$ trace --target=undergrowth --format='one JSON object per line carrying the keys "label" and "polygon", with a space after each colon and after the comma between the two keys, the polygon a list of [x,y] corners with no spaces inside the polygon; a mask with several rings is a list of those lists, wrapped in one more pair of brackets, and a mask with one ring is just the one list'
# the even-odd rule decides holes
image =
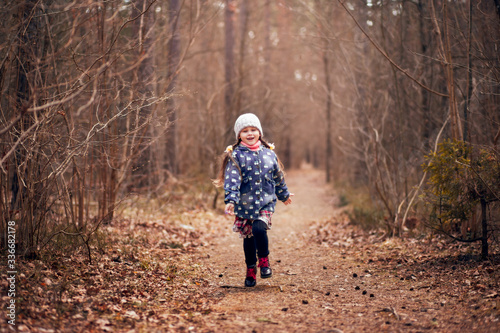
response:
{"label": "undergrowth", "polygon": [[379,207],[376,204],[370,196],[368,190],[363,187],[355,188],[344,184],[341,186],[335,186],[342,189],[339,194],[339,198],[337,204],[338,207],[345,207],[351,225],[357,226],[366,231],[377,230],[385,227],[384,216],[383,210]]}

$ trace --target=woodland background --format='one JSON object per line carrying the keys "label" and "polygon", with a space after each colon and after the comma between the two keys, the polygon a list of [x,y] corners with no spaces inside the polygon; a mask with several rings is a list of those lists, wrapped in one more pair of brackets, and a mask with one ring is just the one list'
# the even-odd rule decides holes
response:
{"label": "woodland background", "polygon": [[84,251],[92,261],[93,242],[103,236],[98,229],[120,215],[128,207],[151,203],[183,205],[187,210],[199,207],[209,209],[221,202],[220,192],[210,183],[217,173],[218,157],[234,140],[233,125],[237,115],[250,111],[260,116],[266,138],[274,144],[287,169],[298,168],[305,162],[326,170],[327,180],[341,190],[343,203],[352,205],[351,221],[367,228],[382,228],[387,236],[400,235],[418,226],[444,232],[468,242],[482,240],[484,245],[498,240],[500,101],[500,2],[496,0],[473,1],[411,0],[225,0],[74,0],[3,0],[0,4],[0,184],[1,248],[7,248],[7,222],[16,221],[16,253],[27,258],[38,258],[51,251]]}

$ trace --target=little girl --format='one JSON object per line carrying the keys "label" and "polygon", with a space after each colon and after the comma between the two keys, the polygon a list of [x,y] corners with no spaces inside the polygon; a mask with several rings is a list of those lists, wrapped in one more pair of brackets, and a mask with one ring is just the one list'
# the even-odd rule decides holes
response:
{"label": "little girl", "polygon": [[235,122],[234,129],[237,142],[226,149],[218,178],[215,182],[219,187],[223,185],[225,192],[225,214],[236,215],[233,231],[238,232],[243,239],[243,244],[247,269],[245,284],[246,288],[256,286],[256,273],[257,253],[261,278],[270,278],[272,274],[268,258],[269,252],[267,230],[271,228],[271,219],[277,198],[286,205],[291,203],[293,194],[289,193],[285,182],[283,168],[281,163],[273,151],[273,146],[262,139],[263,131],[258,117],[250,112],[240,116]]}

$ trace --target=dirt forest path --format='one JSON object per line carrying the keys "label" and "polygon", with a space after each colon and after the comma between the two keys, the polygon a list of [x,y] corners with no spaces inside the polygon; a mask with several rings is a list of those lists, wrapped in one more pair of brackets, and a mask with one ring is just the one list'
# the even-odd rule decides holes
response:
{"label": "dirt forest path", "polygon": [[[224,297],[215,307],[212,315],[217,326],[216,331],[252,332],[287,331],[308,331],[313,332],[342,326],[330,312],[331,306],[328,302],[329,298],[334,297],[334,287],[332,274],[338,274],[335,269],[337,257],[330,257],[328,252],[310,243],[306,234],[311,221],[331,218],[336,212],[331,202],[332,196],[324,185],[324,173],[308,168],[300,170],[289,172],[287,176],[287,184],[291,192],[295,194],[292,204],[288,206],[278,203],[273,219],[273,228],[269,231],[270,253],[270,262],[273,269],[273,278],[264,280],[257,277],[257,286],[253,288],[244,288],[243,283],[245,275],[245,267],[241,239],[234,233],[229,234],[210,254],[210,262]],[[232,224],[228,218],[228,228]],[[331,296],[326,295],[329,291]]]}
{"label": "dirt forest path", "polygon": [[[273,226],[270,232],[270,262],[273,269],[273,278],[262,280],[257,274],[257,286],[253,288],[244,288],[245,267],[241,240],[232,231],[220,242],[210,247],[206,264],[212,274],[210,278],[217,287],[214,296],[220,299],[204,319],[207,331],[222,332],[419,332],[425,331],[444,332],[494,332],[499,327],[495,324],[479,327],[473,316],[463,323],[463,310],[457,295],[450,295],[440,289],[431,289],[425,282],[403,277],[394,272],[374,269],[369,263],[358,258],[355,252],[346,251],[342,246],[330,247],[311,241],[312,223],[335,219],[338,211],[332,201],[335,197],[325,184],[323,172],[307,168],[287,173],[287,183],[290,190],[295,194],[293,204],[289,206],[279,204],[273,219]],[[228,228],[232,225],[228,217]]]}

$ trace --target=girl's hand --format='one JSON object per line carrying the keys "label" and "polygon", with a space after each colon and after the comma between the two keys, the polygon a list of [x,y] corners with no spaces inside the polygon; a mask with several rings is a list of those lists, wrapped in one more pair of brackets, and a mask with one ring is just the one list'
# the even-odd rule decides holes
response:
{"label": "girl's hand", "polygon": [[225,214],[232,215],[234,215],[234,204],[232,203],[228,203],[227,205],[226,203],[225,210]]}
{"label": "girl's hand", "polygon": [[289,197],[286,201],[282,202],[286,205],[288,205],[292,203],[292,199],[291,197],[295,195],[292,193],[290,193]]}

